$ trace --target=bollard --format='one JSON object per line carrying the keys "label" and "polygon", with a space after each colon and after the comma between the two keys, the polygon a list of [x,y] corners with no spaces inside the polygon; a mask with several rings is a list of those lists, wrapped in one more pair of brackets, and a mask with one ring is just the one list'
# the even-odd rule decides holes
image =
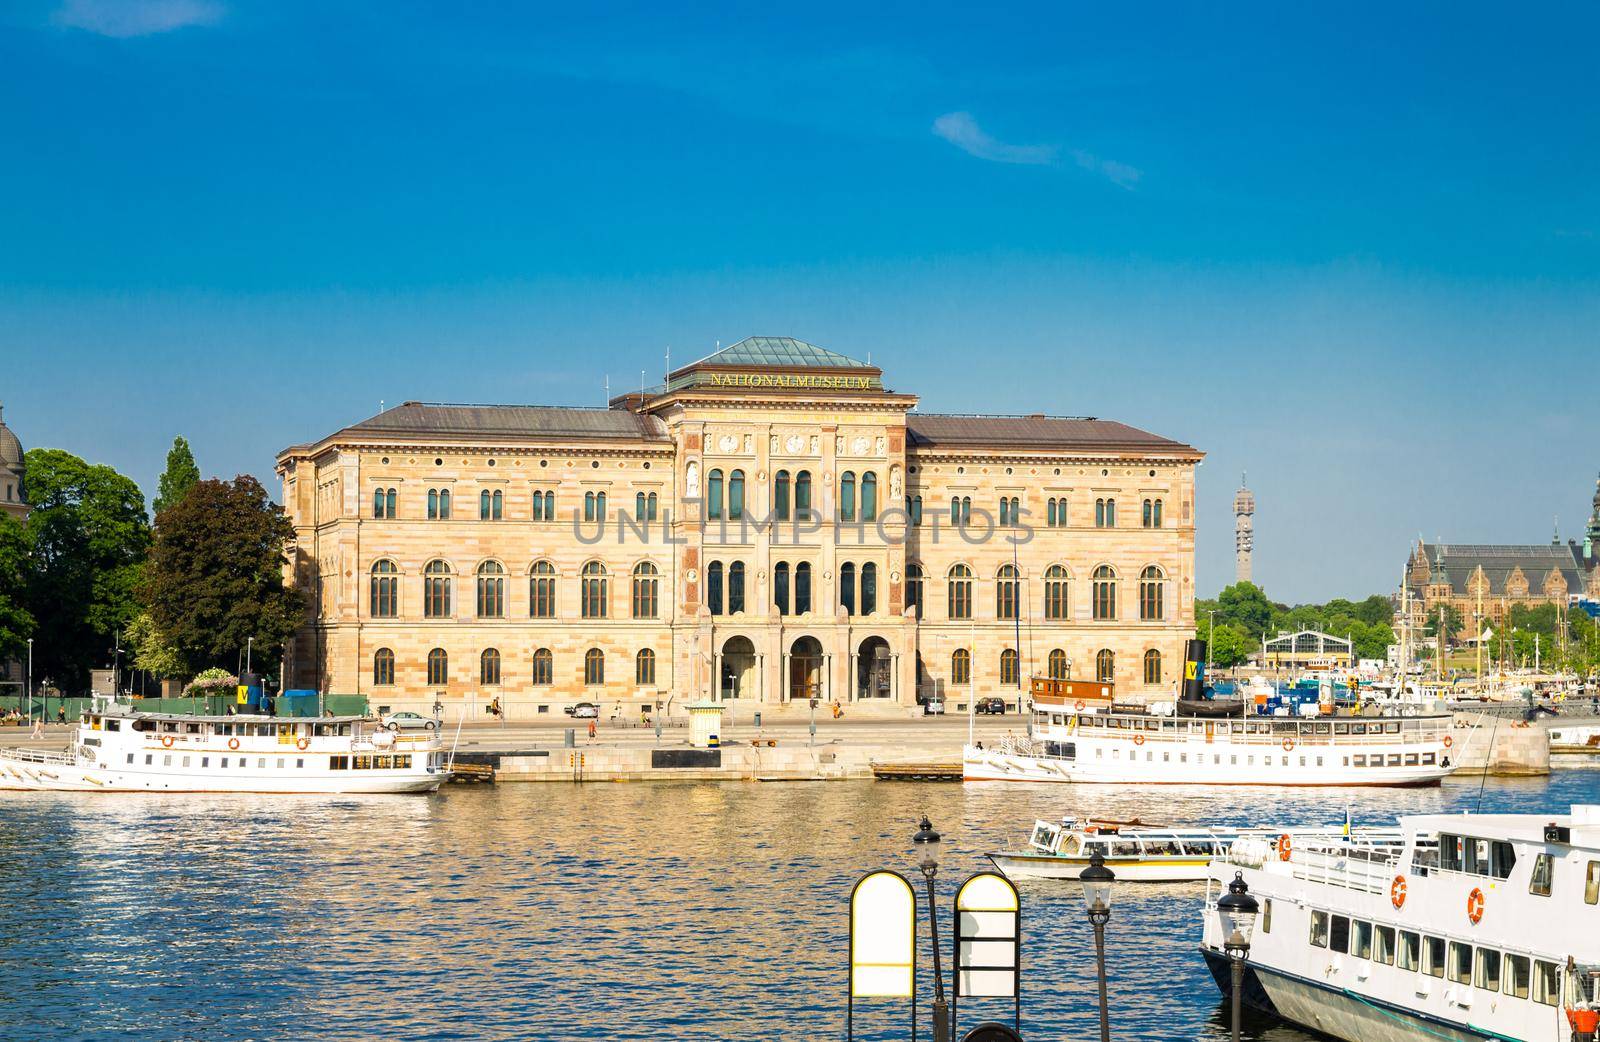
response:
{"label": "bollard", "polygon": [[575,748],[575,728],[566,728],[565,733],[564,746],[567,748]]}

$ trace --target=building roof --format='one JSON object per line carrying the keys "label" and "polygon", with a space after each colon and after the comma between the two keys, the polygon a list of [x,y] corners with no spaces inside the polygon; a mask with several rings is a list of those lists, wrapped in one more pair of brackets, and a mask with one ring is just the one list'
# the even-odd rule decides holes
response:
{"label": "building roof", "polygon": [[1553,570],[1560,572],[1570,593],[1578,593],[1586,588],[1586,575],[1581,558],[1581,550],[1573,545],[1556,543],[1528,545],[1421,543],[1418,551],[1427,564],[1431,577],[1441,572],[1455,594],[1465,595],[1470,592],[1470,582],[1477,568],[1481,567],[1489,584],[1488,594],[1503,594],[1508,578],[1520,568],[1531,593],[1540,591],[1548,574]]}
{"label": "building roof", "polygon": [[668,438],[665,426],[658,418],[623,409],[511,405],[461,405],[409,401],[348,427],[343,432],[370,434],[420,434],[503,435],[515,437],[539,436],[664,441]]}
{"label": "building roof", "polygon": [[3,418],[0,418],[0,466],[19,472],[22,468],[24,452],[20,439],[3,423]]}
{"label": "building roof", "polygon": [[704,366],[802,368],[836,368],[867,369],[874,368],[866,363],[792,337],[751,336],[717,351],[675,371],[673,375],[691,368]]}
{"label": "building roof", "polygon": [[1006,446],[1044,449],[1161,451],[1199,454],[1191,446],[1118,422],[1087,417],[930,414],[907,413],[906,420],[911,445],[919,447]]}

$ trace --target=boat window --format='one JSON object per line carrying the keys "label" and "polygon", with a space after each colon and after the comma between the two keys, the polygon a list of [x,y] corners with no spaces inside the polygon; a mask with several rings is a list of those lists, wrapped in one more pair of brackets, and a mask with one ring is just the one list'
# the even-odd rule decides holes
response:
{"label": "boat window", "polygon": [[1353,756],[1353,766],[1362,767],[1366,765],[1366,756],[1358,754],[1358,755]]}
{"label": "boat window", "polygon": [[1350,725],[1350,733],[1355,734],[1367,734],[1367,725],[1362,722],[1355,722]]}
{"label": "boat window", "polygon": [[1401,766],[1401,756],[1398,754],[1388,754],[1387,762],[1389,766]]}
{"label": "boat window", "polygon": [[1138,841],[1122,840],[1112,844],[1112,857],[1139,857],[1142,852]]}
{"label": "boat window", "polygon": [[192,734],[198,734],[201,729],[200,725],[196,723],[191,723],[186,725],[185,732]]}
{"label": "boat window", "polygon": [[1060,726],[1064,726],[1064,716],[1061,714],[1050,714],[1050,721],[1053,725]]}
{"label": "boat window", "polygon": [[1090,857],[1097,852],[1104,856],[1107,854],[1107,845],[1101,841],[1088,841],[1084,843],[1084,857]]}
{"label": "boat window", "polygon": [[1143,722],[1144,729],[1148,731],[1154,731],[1160,729],[1160,721],[1153,719],[1145,719]]}
{"label": "boat window", "polygon": [[1399,934],[1399,941],[1397,957],[1397,965],[1399,969],[1416,971],[1420,966],[1421,938],[1418,933],[1402,930]]}
{"label": "boat window", "polygon": [[190,766],[191,756],[184,756],[181,762],[181,766],[186,768]]}
{"label": "boat window", "polygon": [[1587,862],[1585,882],[1584,899],[1587,904],[1595,905],[1600,898],[1600,862],[1591,860]]}
{"label": "boat window", "polygon": [[1329,942],[1328,913],[1320,911],[1313,910],[1311,914],[1310,935],[1309,941],[1312,946],[1326,948]]}
{"label": "boat window", "polygon": [[348,757],[341,755],[335,755],[330,757],[330,769],[335,770],[343,770],[348,769]]}
{"label": "boat window", "polygon": [[1404,764],[1407,766],[1417,766],[1419,762],[1419,755],[1415,753],[1405,754]]}
{"label": "boat window", "polygon": [[1371,923],[1357,920],[1354,924],[1354,944],[1350,952],[1352,956],[1362,959],[1370,959],[1372,955],[1372,934],[1373,928]]}
{"label": "boat window", "polygon": [[1442,938],[1430,936],[1424,936],[1422,954],[1422,973],[1438,978],[1443,978],[1445,974],[1446,943]]}
{"label": "boat window", "polygon": [[109,731],[120,731],[120,720],[111,719],[107,719],[105,722],[105,729]]}
{"label": "boat window", "polygon": [[1380,925],[1375,928],[1373,959],[1384,964],[1393,964],[1395,953],[1395,942],[1396,932],[1394,927]]}
{"label": "boat window", "polygon": [[1260,921],[1262,933],[1271,933],[1272,917],[1272,898],[1263,898]]}
{"label": "boat window", "polygon": [[1457,983],[1471,983],[1472,977],[1472,945],[1456,942],[1450,942],[1449,949],[1448,975],[1450,980]]}
{"label": "boat window", "polygon": [[1503,985],[1505,994],[1525,999],[1529,996],[1531,969],[1529,957],[1507,953],[1504,958],[1503,975]]}
{"label": "boat window", "polygon": [[1397,721],[1386,721],[1384,724],[1385,733],[1394,734],[1400,733],[1400,723]]}
{"label": "boat window", "polygon": [[1516,857],[1513,845],[1507,841],[1494,841],[1491,845],[1491,861],[1490,874],[1496,878],[1503,879],[1509,878],[1516,861]]}
{"label": "boat window", "polygon": [[1342,953],[1347,952],[1349,946],[1350,930],[1350,919],[1344,916],[1333,915],[1330,920],[1329,943],[1330,950]]}
{"label": "boat window", "polygon": [[200,766],[203,768],[209,768],[209,756],[202,757]]}
{"label": "boat window", "polygon": [[229,757],[222,757],[220,761],[220,765],[221,769],[226,769],[229,765]]}
{"label": "boat window", "polygon": [[1436,762],[1436,755],[1433,753],[1425,753],[1422,757],[1422,761],[1423,765],[1434,765]]}
{"label": "boat window", "polygon": [[1535,1002],[1551,1006],[1559,1005],[1558,968],[1556,963],[1539,960],[1534,960],[1532,987],[1532,997]]}
{"label": "boat window", "polygon": [[305,765],[305,760],[302,758],[296,758],[296,769],[303,769]]}
{"label": "boat window", "polygon": [[1480,947],[1477,951],[1477,964],[1475,986],[1481,989],[1496,992],[1500,990],[1501,964],[1500,952]]}
{"label": "boat window", "polygon": [[1449,871],[1461,871],[1463,862],[1463,842],[1460,836],[1441,833],[1439,837],[1440,868]]}
{"label": "boat window", "polygon": [[1488,857],[1488,841],[1474,838],[1463,838],[1463,861],[1462,870],[1468,874],[1489,875]]}
{"label": "boat window", "polygon": [[1349,734],[1349,725],[1346,723],[1334,723],[1334,734],[1336,735]]}
{"label": "boat window", "polygon": [[1553,869],[1553,858],[1547,853],[1537,854],[1530,879],[1529,890],[1530,894],[1541,896],[1549,896],[1551,892]]}
{"label": "boat window", "polygon": [[1380,754],[1375,754],[1370,757],[1368,767],[1382,767],[1384,764],[1384,757]]}
{"label": "boat window", "polygon": [[1326,723],[1315,723],[1312,729],[1313,733],[1319,735],[1328,735],[1330,732],[1330,725]]}

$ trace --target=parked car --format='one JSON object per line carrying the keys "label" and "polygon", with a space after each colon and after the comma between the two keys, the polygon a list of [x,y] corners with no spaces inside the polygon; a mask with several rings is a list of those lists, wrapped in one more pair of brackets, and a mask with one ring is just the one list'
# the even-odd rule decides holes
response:
{"label": "parked car", "polygon": [[599,715],[599,708],[597,704],[590,702],[581,702],[565,708],[565,713],[575,719],[585,718],[598,719]]}
{"label": "parked car", "polygon": [[437,721],[409,711],[404,711],[387,714],[380,718],[383,726],[391,731],[410,730],[435,730],[438,725]]}
{"label": "parked car", "polygon": [[925,700],[923,704],[924,715],[945,715],[945,702],[943,698],[939,696],[932,696]]}
{"label": "parked car", "polygon": [[974,713],[982,715],[1004,715],[1006,711],[1005,701],[999,697],[990,696],[978,699],[974,706]]}

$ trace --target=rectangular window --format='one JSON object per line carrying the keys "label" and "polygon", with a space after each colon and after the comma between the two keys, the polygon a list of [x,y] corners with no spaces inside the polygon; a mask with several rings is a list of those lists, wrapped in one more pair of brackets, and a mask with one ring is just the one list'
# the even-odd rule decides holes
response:
{"label": "rectangular window", "polygon": [[1457,942],[1450,942],[1449,949],[1448,975],[1450,980],[1457,983],[1471,983],[1472,979],[1473,960],[1472,956],[1473,950],[1471,945]]}
{"label": "rectangular window", "polygon": [[1416,971],[1420,966],[1421,944],[1421,938],[1419,934],[1408,931],[1401,931],[1399,935],[1399,942],[1397,962],[1398,969]]}
{"label": "rectangular window", "polygon": [[153,761],[152,755],[146,753],[145,760],[145,765],[151,765]]}
{"label": "rectangular window", "polygon": [[296,769],[303,769],[305,765],[305,760],[302,758],[296,758]]}
{"label": "rectangular window", "polygon": [[1500,990],[1501,966],[1501,957],[1499,952],[1491,949],[1479,948],[1477,952],[1475,986],[1480,989],[1497,992]]}
{"label": "rectangular window", "polygon": [[1600,898],[1600,862],[1591,860],[1587,862],[1585,880],[1584,899],[1587,904],[1595,905]]}
{"label": "rectangular window", "polygon": [[126,762],[131,765],[134,761],[134,754],[128,753]]}
{"label": "rectangular window", "polygon": [[267,766],[267,762],[266,758],[262,757],[258,759],[257,767],[264,770]]}
{"label": "rectangular window", "polygon": [[1350,930],[1350,919],[1345,916],[1333,915],[1330,920],[1329,946],[1330,950],[1341,953],[1345,953],[1349,950]]}
{"label": "rectangular window", "polygon": [[1529,996],[1531,972],[1531,963],[1528,957],[1507,953],[1504,958],[1503,986],[1505,994],[1525,999]]}
{"label": "rectangular window", "polygon": [[1371,923],[1357,920],[1354,924],[1354,945],[1349,954],[1360,959],[1372,959],[1372,941],[1373,927]]}
{"label": "rectangular window", "polygon": [[1552,1006],[1559,1005],[1558,976],[1557,964],[1536,959],[1533,966],[1532,995],[1534,1002]]}
{"label": "rectangular window", "polygon": [[203,768],[209,768],[209,758],[207,755],[206,757],[202,757],[200,766]]}
{"label": "rectangular window", "polygon": [[330,769],[335,770],[343,770],[348,769],[348,757],[341,755],[330,756]]}
{"label": "rectangular window", "polygon": [[1374,936],[1373,960],[1388,965],[1393,964],[1395,955],[1395,944],[1396,932],[1394,927],[1380,925],[1375,927]]}
{"label": "rectangular window", "polygon": [[229,757],[222,757],[220,761],[220,765],[221,769],[226,769],[229,765]]}
{"label": "rectangular window", "polygon": [[1547,896],[1551,894],[1553,867],[1553,857],[1547,853],[1540,853],[1536,858],[1530,878],[1529,893],[1540,896]]}
{"label": "rectangular window", "polygon": [[1327,948],[1329,943],[1329,918],[1326,912],[1314,910],[1311,912],[1310,935],[1310,944],[1316,947]]}
{"label": "rectangular window", "polygon": [[1423,936],[1423,949],[1422,972],[1437,978],[1444,978],[1445,972],[1446,942],[1441,938],[1430,936]]}
{"label": "rectangular window", "polygon": [[1262,902],[1261,917],[1260,921],[1262,933],[1267,934],[1271,932],[1272,918],[1272,898],[1264,898]]}

